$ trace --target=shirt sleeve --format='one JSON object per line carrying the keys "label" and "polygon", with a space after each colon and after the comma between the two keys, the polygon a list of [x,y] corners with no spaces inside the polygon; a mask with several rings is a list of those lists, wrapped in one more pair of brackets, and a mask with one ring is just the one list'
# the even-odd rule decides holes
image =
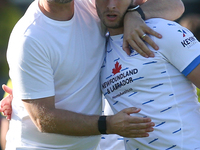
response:
{"label": "shirt sleeve", "polygon": [[31,38],[27,37],[20,39],[17,43],[13,40],[11,40],[10,47],[8,48],[8,52],[7,54],[10,70],[9,74],[12,81],[13,86],[13,90],[17,96],[18,96],[22,99],[37,99],[47,97],[54,96],[55,93],[54,88],[54,84],[53,71],[51,67],[50,61],[46,52],[42,46],[37,42]]}
{"label": "shirt sleeve", "polygon": [[158,45],[160,49],[158,52],[160,52],[165,58],[165,59],[173,65],[181,72],[186,76],[194,69],[200,64],[200,44],[199,42],[189,30],[174,22],[165,20],[157,24],[154,28],[158,33],[162,34],[163,38],[162,39],[158,39],[154,37],[155,41]]}

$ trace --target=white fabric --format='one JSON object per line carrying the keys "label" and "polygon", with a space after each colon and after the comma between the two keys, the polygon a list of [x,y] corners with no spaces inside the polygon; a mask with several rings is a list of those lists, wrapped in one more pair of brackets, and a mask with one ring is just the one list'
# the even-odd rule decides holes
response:
{"label": "white fabric", "polygon": [[[100,145],[101,150],[125,150],[124,142],[124,138],[121,136],[114,134],[110,134],[106,135],[102,135],[99,145]],[[112,115],[114,114],[107,100],[103,97],[103,115]]]}
{"label": "white fabric", "polygon": [[38,0],[36,0],[31,5],[21,20],[17,24],[12,32],[9,44],[7,56],[10,69],[10,76],[12,80],[14,91],[13,90],[14,97],[12,106],[13,110],[12,119],[10,123],[10,128],[7,137],[8,142],[7,146],[7,150],[15,149],[15,147],[29,149],[26,147],[40,149],[65,149],[69,150],[73,149],[92,150],[96,148],[101,136],[76,137],[74,136],[68,136],[53,134],[40,133],[30,119],[22,103],[21,99],[37,99],[45,97],[55,96],[55,102],[56,108],[63,109],[85,114],[101,114],[101,100],[100,81],[99,77],[100,73],[100,69],[103,62],[105,46],[105,39],[100,27],[101,26],[94,5],[88,0],[75,0],[75,13],[72,19],[68,21],[56,21],[46,17],[41,12],[38,6]]}
{"label": "white fabric", "polygon": [[127,150],[192,150],[200,148],[200,130],[199,126],[200,122],[200,107],[197,98],[195,88],[193,85],[183,74],[187,75],[189,73],[200,63],[200,44],[193,36],[191,32],[174,22],[156,18],[157,19],[151,19],[146,21],[147,25],[162,35],[163,35],[163,39],[152,38],[156,44],[160,47],[160,51],[155,51],[155,58],[145,58],[141,56],[136,52],[133,49],[130,57],[122,49],[123,35],[111,36],[108,43],[106,58],[102,67],[101,80],[101,87],[105,96],[115,113],[125,108],[134,106],[135,107],[141,108],[141,112],[132,115],[143,117],[150,117],[155,124],[154,131],[150,133],[150,136],[146,138],[137,138],[133,139],[129,138],[125,138],[125,146]]}

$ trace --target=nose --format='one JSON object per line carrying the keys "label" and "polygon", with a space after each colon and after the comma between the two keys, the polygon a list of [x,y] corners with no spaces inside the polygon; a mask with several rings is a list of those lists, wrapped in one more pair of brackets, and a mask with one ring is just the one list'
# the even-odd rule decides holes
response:
{"label": "nose", "polygon": [[114,1],[116,0],[108,0],[107,9],[110,10],[114,10],[116,8],[115,3]]}

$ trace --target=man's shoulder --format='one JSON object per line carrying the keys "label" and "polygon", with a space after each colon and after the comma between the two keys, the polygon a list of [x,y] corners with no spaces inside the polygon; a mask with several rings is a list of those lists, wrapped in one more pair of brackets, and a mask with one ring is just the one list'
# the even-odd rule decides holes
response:
{"label": "man's shoulder", "polygon": [[149,19],[144,22],[150,27],[158,32],[162,32],[160,33],[165,32],[172,31],[182,27],[181,25],[174,21],[164,19],[160,18],[151,18],[153,19]]}
{"label": "man's shoulder", "polygon": [[[164,19],[160,18],[152,18],[154,19],[150,19],[145,21],[148,26],[155,31],[161,34],[164,37],[160,40],[163,41],[163,39],[166,43],[166,41],[170,41],[174,43],[175,42],[182,40],[183,36],[181,35],[184,34],[188,33],[186,34],[191,36],[191,32],[190,31],[179,24],[177,22]],[[153,36],[150,37],[154,38]],[[182,34],[180,34],[181,32]]]}

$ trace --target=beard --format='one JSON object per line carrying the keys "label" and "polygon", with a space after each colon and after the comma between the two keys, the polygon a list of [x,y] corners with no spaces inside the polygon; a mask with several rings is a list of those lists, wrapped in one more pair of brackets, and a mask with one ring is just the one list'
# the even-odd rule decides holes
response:
{"label": "beard", "polygon": [[105,14],[109,12],[107,11],[108,12],[103,12],[99,11],[101,10],[96,4],[96,9],[98,16],[100,19],[102,24],[107,28],[115,29],[120,28],[124,26],[124,19],[126,12],[126,11],[121,13],[120,15],[118,12],[118,20],[117,20],[114,22],[110,22],[105,18]]}
{"label": "beard", "polygon": [[124,22],[125,12],[121,15],[119,17],[117,21],[115,22],[108,22],[105,17],[104,13],[105,13],[107,12],[102,13],[102,11],[101,13],[98,7],[96,7],[97,13],[100,19],[102,24],[105,26],[107,27],[105,28],[110,28],[115,29],[123,27],[124,23],[122,22]]}
{"label": "beard", "polygon": [[103,18],[101,21],[107,28],[116,29],[123,27],[124,23],[123,25],[123,19],[115,23],[110,23],[106,22]]}

